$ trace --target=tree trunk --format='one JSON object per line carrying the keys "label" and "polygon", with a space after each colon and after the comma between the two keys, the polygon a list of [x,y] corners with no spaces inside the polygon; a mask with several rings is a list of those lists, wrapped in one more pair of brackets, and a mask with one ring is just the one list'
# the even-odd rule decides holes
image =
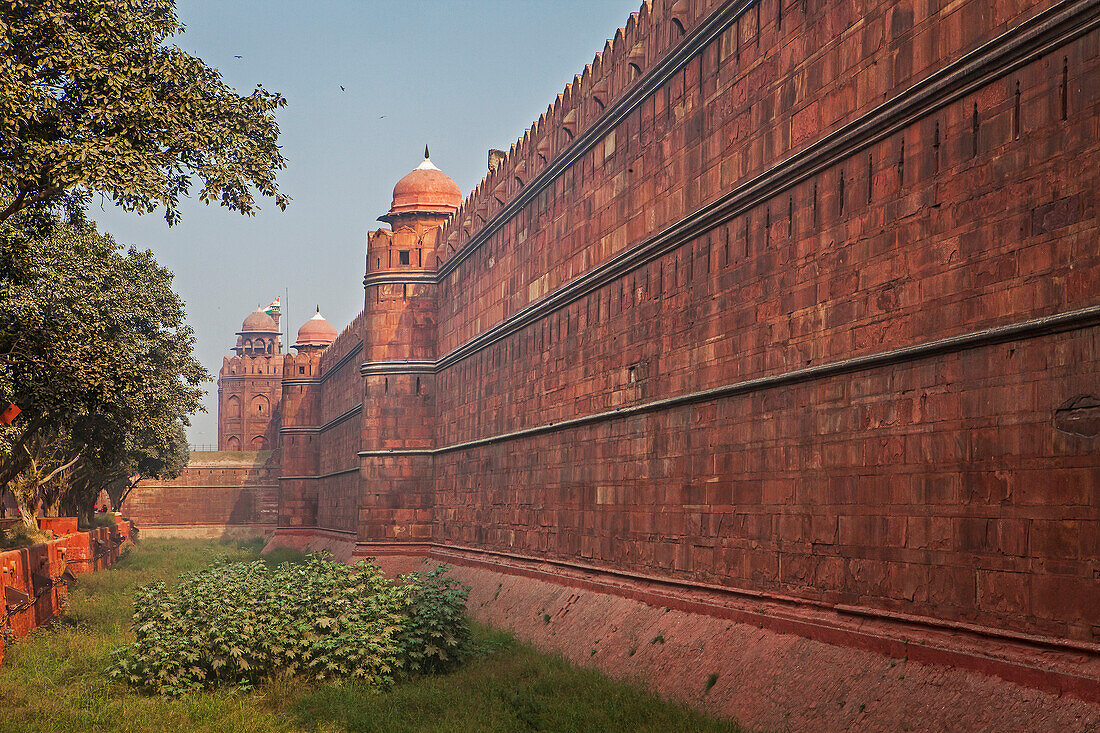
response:
{"label": "tree trunk", "polygon": [[44,503],[44,509],[43,513],[45,517],[57,517],[61,516],[61,496],[58,494],[54,494],[49,501]]}
{"label": "tree trunk", "polygon": [[35,532],[39,530],[36,514],[40,500],[37,481],[22,474],[13,483],[12,491],[21,520],[28,530]]}

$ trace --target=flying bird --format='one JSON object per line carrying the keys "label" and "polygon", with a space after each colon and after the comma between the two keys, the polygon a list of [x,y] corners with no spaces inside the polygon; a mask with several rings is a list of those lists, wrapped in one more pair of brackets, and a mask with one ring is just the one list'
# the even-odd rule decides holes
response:
{"label": "flying bird", "polygon": [[340,88],[340,89],[342,92],[345,91],[345,87],[341,85]]}
{"label": "flying bird", "polygon": [[242,59],[242,56],[240,55],[235,55],[234,58],[238,59]]}

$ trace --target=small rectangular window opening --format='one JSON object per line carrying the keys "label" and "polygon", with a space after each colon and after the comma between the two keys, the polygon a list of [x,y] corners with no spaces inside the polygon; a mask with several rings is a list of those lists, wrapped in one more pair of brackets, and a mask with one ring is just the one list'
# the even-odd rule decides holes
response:
{"label": "small rectangular window opening", "polygon": [[400,250],[398,253],[400,265],[410,265],[410,250]]}

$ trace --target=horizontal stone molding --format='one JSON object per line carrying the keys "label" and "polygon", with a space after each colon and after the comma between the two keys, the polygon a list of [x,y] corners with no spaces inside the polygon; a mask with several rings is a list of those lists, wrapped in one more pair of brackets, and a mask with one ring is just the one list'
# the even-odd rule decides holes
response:
{"label": "horizontal stone molding", "polygon": [[394,449],[378,451],[361,451],[358,455],[410,455],[446,453],[578,427],[703,402],[862,371],[915,361],[971,349],[1027,339],[1100,325],[1100,304],[1081,309],[990,328],[875,353],[742,381],[700,391],[566,420],[431,449]]}
{"label": "horizontal stone molding", "polygon": [[412,270],[410,271],[384,271],[367,273],[363,281],[364,287],[383,284],[398,284],[423,283],[436,284],[438,280],[435,270]]}
{"label": "horizontal stone molding", "polygon": [[284,379],[281,383],[285,386],[313,386],[321,384],[323,380],[319,378],[300,378],[296,379]]}
{"label": "horizontal stone molding", "polygon": [[269,529],[275,527],[275,520],[267,522],[157,522],[143,522],[139,528],[139,532],[144,533],[150,528],[172,527],[177,528],[181,527],[198,529],[232,527],[261,527]]}
{"label": "horizontal stone molding", "polygon": [[355,467],[317,475],[300,475],[280,476],[279,481],[296,480],[310,480],[323,479],[351,473],[359,473],[360,467]]}
{"label": "horizontal stone molding", "polygon": [[442,451],[438,449],[430,448],[419,448],[415,449],[397,449],[367,450],[359,451],[357,455],[361,457],[370,457],[400,455],[403,456],[426,455],[433,455]]}
{"label": "horizontal stone molding", "polygon": [[299,434],[320,434],[330,429],[352,417],[361,413],[362,409],[362,403],[354,406],[340,415],[320,426],[284,426],[280,428],[280,434],[290,435]]}
{"label": "horizontal stone molding", "polygon": [[403,361],[364,362],[360,367],[360,371],[363,376],[374,375],[413,374],[433,374],[438,370],[437,363],[431,360],[422,360],[416,361],[407,360]]}
{"label": "horizontal stone molding", "polygon": [[334,537],[342,539],[355,539],[357,536],[357,532],[353,530],[342,530],[319,527],[299,527],[279,526],[276,530],[276,535],[309,536],[317,535]]}
{"label": "horizontal stone molding", "polygon": [[[157,489],[179,489],[188,491],[202,489],[213,489],[239,492],[240,491],[258,489],[278,489],[277,483],[244,482],[239,484],[187,484],[159,483],[151,481],[139,483],[142,490]],[[271,476],[270,481],[277,481],[279,477]]]}
{"label": "horizontal stone molding", "polygon": [[[517,312],[438,359],[438,369],[447,368],[551,314],[816,175],[848,157],[892,135],[903,128],[1089,32],[1100,27],[1100,4],[1093,0],[1065,0],[925,78],[849,124],[815,142],[662,231],[638,243]],[[439,277],[445,277],[452,260],[439,269]]]}

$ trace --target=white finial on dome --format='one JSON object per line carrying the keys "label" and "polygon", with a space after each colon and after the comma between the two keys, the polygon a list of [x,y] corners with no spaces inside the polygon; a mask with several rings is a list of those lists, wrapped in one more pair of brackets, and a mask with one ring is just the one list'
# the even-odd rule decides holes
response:
{"label": "white finial on dome", "polygon": [[424,159],[421,164],[417,168],[417,170],[441,170],[430,161],[428,145],[425,145],[424,155]]}
{"label": "white finial on dome", "polygon": [[327,320],[319,313],[319,309],[316,313],[310,320]]}

